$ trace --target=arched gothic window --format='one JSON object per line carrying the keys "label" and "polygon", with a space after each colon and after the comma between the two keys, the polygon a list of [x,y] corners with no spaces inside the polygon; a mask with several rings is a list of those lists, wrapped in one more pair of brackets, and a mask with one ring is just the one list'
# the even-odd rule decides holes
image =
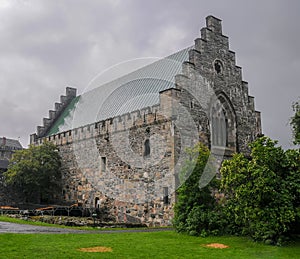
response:
{"label": "arched gothic window", "polygon": [[224,147],[227,146],[228,142],[228,122],[226,117],[226,113],[224,109],[219,101],[218,100],[216,104],[212,109],[212,144],[215,146],[220,146]]}
{"label": "arched gothic window", "polygon": [[212,146],[219,147],[225,147],[229,148],[233,151],[236,151],[236,125],[235,114],[231,104],[225,94],[220,94],[217,99],[214,99],[211,106],[211,140]]}

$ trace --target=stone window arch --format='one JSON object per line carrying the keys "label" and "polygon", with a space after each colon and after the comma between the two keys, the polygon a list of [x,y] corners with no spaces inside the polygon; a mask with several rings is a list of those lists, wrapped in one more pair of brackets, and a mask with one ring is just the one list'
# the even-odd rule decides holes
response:
{"label": "stone window arch", "polygon": [[224,147],[234,152],[236,151],[236,116],[232,105],[229,99],[224,93],[220,93],[217,97],[212,100],[211,107],[211,142],[212,146],[217,147]]}
{"label": "stone window arch", "polygon": [[212,107],[212,142],[213,146],[220,146],[224,147],[227,146],[228,142],[228,121],[226,117],[226,113],[219,102]]}

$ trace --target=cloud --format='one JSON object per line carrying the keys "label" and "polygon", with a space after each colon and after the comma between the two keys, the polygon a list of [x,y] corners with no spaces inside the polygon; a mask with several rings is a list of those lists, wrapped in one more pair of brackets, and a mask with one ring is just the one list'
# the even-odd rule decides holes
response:
{"label": "cloud", "polygon": [[199,37],[199,29],[205,25],[205,17],[211,14],[223,19],[223,33],[229,37],[230,48],[236,52],[237,64],[242,66],[244,80],[248,81],[250,94],[256,96],[256,107],[262,111],[264,131],[273,138],[279,139],[281,144],[288,148],[291,136],[287,122],[291,112],[291,102],[296,100],[299,95],[298,78],[298,70],[300,63],[300,36],[298,24],[298,12],[300,4],[297,0],[240,1],[236,0],[220,1],[183,0],[167,1],[125,1],[65,0],[61,1],[13,0],[0,0],[0,91],[0,112],[1,128],[0,135],[16,138],[20,136],[24,146],[28,144],[29,136],[42,122],[42,118],[48,116],[48,111],[65,91],[65,87],[70,85],[78,88],[79,93],[83,91],[92,78],[105,69],[117,63],[136,58],[165,56],[180,49],[192,45],[195,38]]}

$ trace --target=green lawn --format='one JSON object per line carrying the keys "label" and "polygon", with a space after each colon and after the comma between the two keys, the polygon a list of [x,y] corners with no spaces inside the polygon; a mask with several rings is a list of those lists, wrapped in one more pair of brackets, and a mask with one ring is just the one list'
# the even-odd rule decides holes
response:
{"label": "green lawn", "polygon": [[[203,238],[187,236],[170,231],[164,232],[142,233],[86,234],[0,234],[0,258],[199,258],[244,258],[290,258],[300,258],[300,242],[294,243],[286,247],[269,246],[254,242],[247,238],[235,237],[213,237]],[[101,253],[94,253],[82,252],[78,250],[79,248],[94,247],[97,246],[112,247],[112,252]],[[229,248],[222,249],[210,248],[203,246],[210,243],[221,243],[229,246]]]}
{"label": "green lawn", "polygon": [[[101,230],[95,230],[95,234],[0,234],[0,258],[100,258],[200,258],[240,258],[269,258],[300,258],[300,240],[285,247],[270,246],[259,243],[255,243],[251,239],[239,237],[209,237],[205,238],[186,236],[188,235],[178,234],[172,231],[145,233],[125,233],[101,234]],[[80,252],[79,248],[97,247],[95,246],[111,247],[113,252],[97,253]],[[223,249],[209,248],[204,246],[210,243],[221,243],[230,247]],[[24,223],[24,220],[8,218],[4,216],[0,216],[0,221],[7,221],[17,223]],[[44,223],[26,221],[27,224],[50,226],[58,226]]]}

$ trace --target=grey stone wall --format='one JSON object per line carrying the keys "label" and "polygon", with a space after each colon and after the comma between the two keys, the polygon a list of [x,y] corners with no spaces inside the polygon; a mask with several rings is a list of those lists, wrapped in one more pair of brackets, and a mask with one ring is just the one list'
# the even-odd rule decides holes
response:
{"label": "grey stone wall", "polygon": [[[174,140],[171,129],[172,121],[159,113],[156,106],[146,110],[150,113],[142,115],[135,113],[136,119],[132,120],[134,113],[115,120],[104,121],[80,129],[74,130],[67,134],[62,134],[50,137],[49,140],[57,144],[63,159],[64,168],[63,181],[64,187],[61,199],[70,203],[80,203],[87,207],[108,207],[111,215],[117,221],[143,222],[152,225],[171,225],[172,212],[171,205],[174,201],[175,182],[172,167],[174,163]],[[150,154],[146,157],[144,143],[149,139]],[[164,189],[168,187],[168,201],[164,200]]]}

